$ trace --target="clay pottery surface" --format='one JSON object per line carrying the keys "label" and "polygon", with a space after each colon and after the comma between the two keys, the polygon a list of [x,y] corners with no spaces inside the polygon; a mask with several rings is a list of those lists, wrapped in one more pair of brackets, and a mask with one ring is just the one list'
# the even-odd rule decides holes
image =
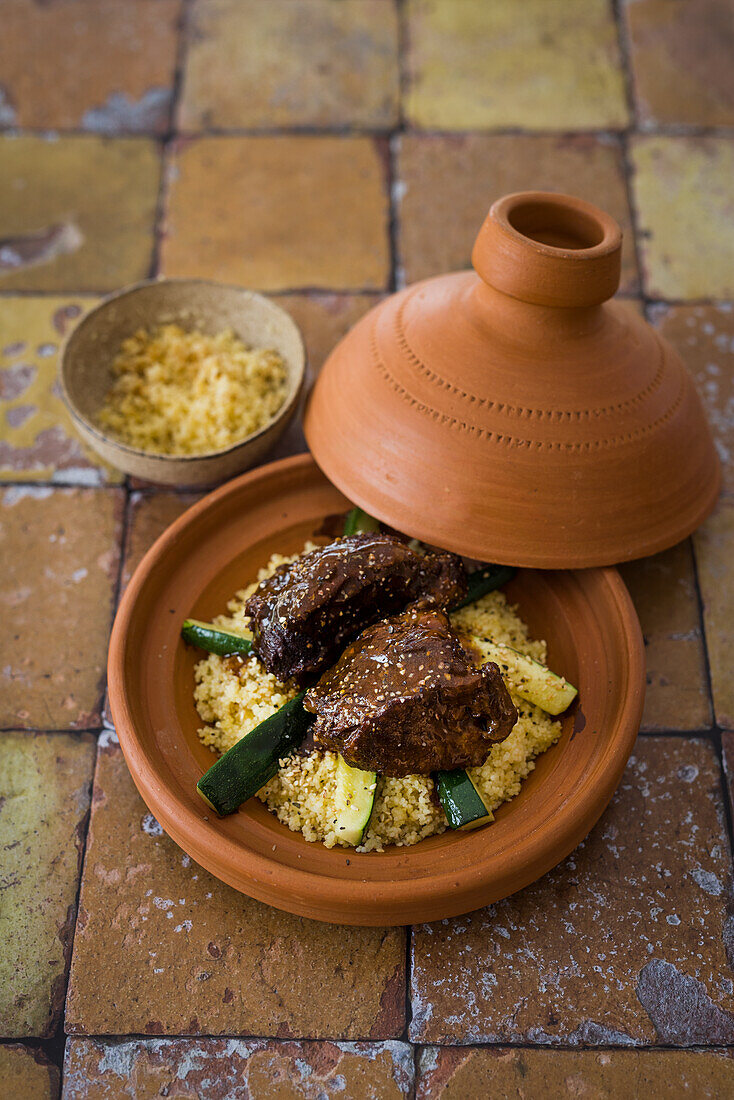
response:
{"label": "clay pottery surface", "polygon": [[[205,486],[240,473],[261,460],[280,438],[295,413],[305,374],[305,351],[300,331],[290,315],[273,301],[243,288],[196,279],[162,279],[143,282],[111,295],[89,312],[72,332],[63,346],[60,371],[63,397],[79,435],[107,462],[128,474],[166,485]],[[270,422],[243,440],[222,449],[195,456],[171,456],[142,451],[117,440],[98,425],[96,417],[113,382],[111,366],[124,340],[141,328],[149,329],[175,322],[188,331],[196,330],[213,335],[230,329],[249,347],[275,348],[283,358],[288,374],[288,387],[284,403]]]}
{"label": "clay pottery surface", "polygon": [[112,634],[108,666],[110,699],[115,725],[130,771],[145,802],[169,835],[197,862],[241,892],[282,909],[316,919],[350,924],[381,925],[428,921],[462,913],[497,900],[529,884],[565,857],[584,837],[602,813],[620,779],[638,730],[644,692],[644,661],[641,634],[632,604],[617,571],[610,568],[557,572],[521,570],[506,589],[510,602],[516,603],[533,636],[547,638],[549,665],[579,687],[579,704],[564,716],[561,741],[538,759],[519,796],[499,809],[493,825],[468,833],[450,831],[414,846],[364,854],[307,843],[300,834],[290,832],[255,798],[230,817],[218,819],[197,796],[194,785],[216,757],[196,736],[201,722],[193,705],[194,666],[200,654],[180,641],[180,629],[185,616],[208,619],[225,609],[227,600],[250,579],[273,552],[293,553],[323,527],[324,519],[351,506],[306,454],[264,466],[227,484],[194,505],[157,540],[136,571],[121,602]]}
{"label": "clay pottery surface", "polygon": [[592,205],[565,195],[530,192],[509,195],[493,204],[472,252],[475,271],[440,276],[409,287],[374,307],[335,348],[320,374],[306,411],[305,434],[313,456],[331,481],[363,508],[406,534],[478,559],[539,568],[571,568],[610,564],[652,554],[685,538],[712,509],[720,487],[720,469],[702,407],[688,373],[670,346],[625,302],[609,301],[619,282],[621,232],[615,221]]}

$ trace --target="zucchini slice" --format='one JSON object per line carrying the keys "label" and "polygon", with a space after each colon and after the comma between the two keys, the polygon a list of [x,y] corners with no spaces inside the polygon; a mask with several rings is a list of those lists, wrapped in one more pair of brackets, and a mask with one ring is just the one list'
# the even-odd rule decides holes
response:
{"label": "zucchini slice", "polygon": [[349,536],[356,533],[373,532],[378,532],[380,529],[380,522],[360,508],[355,507],[346,516],[343,532],[343,536]]}
{"label": "zucchini slice", "polygon": [[281,761],[299,747],[315,717],[304,709],[302,704],[305,692],[301,692],[246,735],[216,761],[197,783],[197,791],[210,808],[223,817],[236,811],[240,805],[256,794],[277,772]]}
{"label": "zucchini slice", "polygon": [[377,780],[376,772],[351,768],[340,755],[337,762],[336,795],[336,817],[334,829],[339,839],[354,847],[359,845],[366,830],[373,810]]}
{"label": "zucchini slice", "polygon": [[456,611],[474,602],[490,592],[500,587],[512,579],[516,572],[514,567],[490,564],[473,571],[468,575],[468,588],[466,596],[458,603],[449,610]]}
{"label": "zucchini slice", "polygon": [[[434,777],[439,798],[451,828],[469,830],[492,822],[493,816],[487,809],[477,788],[465,770],[437,772]],[[469,573],[467,594],[462,601],[450,608],[452,612],[465,607],[508,582],[517,573],[514,567],[489,564]]]}
{"label": "zucchini slice", "polygon": [[184,641],[208,652],[223,656],[238,654],[250,654],[252,646],[252,640],[239,633],[194,619],[185,619],[181,632]]}
{"label": "zucchini slice", "polygon": [[471,830],[493,821],[493,815],[487,808],[477,788],[465,770],[460,770],[438,772],[434,777],[439,797],[450,827],[456,829]]}
{"label": "zucchini slice", "polygon": [[579,693],[574,686],[537,661],[505,644],[493,643],[487,639],[475,638],[474,642],[480,650],[485,660],[495,662],[508,673],[513,691],[523,699],[539,707],[553,716],[559,715],[567,709]]}

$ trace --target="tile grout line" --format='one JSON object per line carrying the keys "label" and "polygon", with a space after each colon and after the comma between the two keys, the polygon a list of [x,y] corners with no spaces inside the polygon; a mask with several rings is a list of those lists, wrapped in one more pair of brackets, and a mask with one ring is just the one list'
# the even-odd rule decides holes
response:
{"label": "tile grout line", "polygon": [[712,738],[715,745],[719,767],[725,829],[729,843],[730,864],[734,850],[734,807],[731,802],[728,773],[725,765],[722,736],[722,731],[717,718],[711,671],[708,641],[705,622],[704,601],[701,587],[695,543],[691,536],[691,552],[694,582],[700,626],[706,684],[712,716]]}
{"label": "tile grout line", "polygon": [[172,89],[167,132],[161,136],[160,147],[160,175],[153,229],[153,242],[149,272],[149,278],[155,278],[160,274],[162,243],[165,236],[174,147],[179,135],[177,124],[178,114],[181,100],[188,49],[190,14],[193,0],[182,0],[177,25],[177,40]]}
{"label": "tile grout line", "polygon": [[[90,803],[83,830],[83,841],[80,852],[77,887],[72,930],[69,941],[68,956],[68,966],[65,977],[63,1006],[60,1018],[58,1032],[63,1039],[61,1064],[59,1065],[60,1079],[60,1088],[63,1095],[64,1058],[66,1042],[66,1008],[71,972],[71,968],[78,924],[79,907],[87,855],[87,845],[93,807],[92,803],[99,758],[99,744],[97,744],[95,760],[90,789]],[[108,644],[119,601],[123,574],[130,517],[130,490],[126,483],[124,487],[124,499],[119,538],[119,557],[116,581],[113,592],[112,611],[108,636]],[[105,667],[99,707],[100,717],[102,720],[107,696],[107,672]]]}
{"label": "tile grout line", "polygon": [[[328,285],[299,285],[273,288],[253,286],[248,288],[270,297],[276,298],[295,294],[311,297],[325,296],[330,297],[334,296],[377,295],[385,293],[385,286],[367,285],[358,285],[335,287]],[[87,289],[79,292],[71,290],[41,290],[17,288],[7,289],[0,287],[0,301],[4,299],[37,297],[42,298],[74,298],[95,300],[102,296],[117,292],[125,287],[103,287],[92,290]],[[200,278],[206,282],[216,281],[203,276],[186,276],[186,278]],[[701,299],[702,303],[719,299]],[[172,276],[172,278],[185,278],[182,276]]]}
{"label": "tile grout line", "polygon": [[[71,966],[78,923],[79,907],[87,853],[87,845],[93,807],[92,802],[99,758],[99,738],[107,727],[103,725],[96,731],[97,743],[95,759],[90,788],[90,802],[83,832],[83,841],[80,852],[77,887],[74,911],[74,919],[69,942],[68,963],[65,979],[63,1005],[56,1037],[63,1040],[61,1047],[61,1060],[59,1065],[61,1094],[63,1094],[63,1081],[66,1040],[66,1007],[71,971]],[[127,539],[130,521],[131,501],[131,493],[127,481],[122,487],[124,496],[118,544],[119,548],[119,556],[116,580],[113,588],[112,607],[108,635],[108,643],[119,602],[126,552]],[[107,698],[107,672],[106,661],[99,705],[100,718],[103,723],[105,706]]]}
{"label": "tile grout line", "polygon": [[26,727],[17,725],[5,726],[0,727],[0,734],[7,733],[19,733],[37,735],[62,735],[75,736],[79,738],[90,734],[96,738],[108,727],[98,724],[88,728],[68,727],[69,728],[57,727],[46,728],[42,727]]}
{"label": "tile grout line", "polygon": [[[330,1043],[379,1046],[392,1042],[402,1042],[416,1051],[428,1048],[453,1049],[525,1050],[541,1052],[556,1051],[583,1052],[649,1051],[653,1053],[667,1051],[709,1053],[718,1050],[734,1050],[734,1042],[682,1045],[670,1043],[644,1042],[608,1044],[549,1042],[542,1043],[526,1040],[470,1041],[466,1042],[416,1041],[409,1043],[399,1039],[377,1039],[368,1037],[347,1039],[332,1036],[296,1036],[286,1038],[261,1034],[191,1032],[182,1034],[113,1033],[73,1032],[66,1035],[67,1040],[106,1041],[115,1045],[130,1042],[173,1043],[179,1041],[235,1040],[245,1043],[258,1041],[286,1046],[293,1043],[315,1044]],[[0,1039],[0,1045],[15,1043],[41,1045],[46,1040],[5,1037]]]}
{"label": "tile grout line", "polygon": [[89,796],[89,807],[78,827],[79,844],[76,888],[73,905],[73,913],[68,944],[64,953],[65,970],[62,1002],[57,1025],[54,1033],[49,1040],[49,1053],[59,1071],[59,1096],[63,1094],[63,1081],[66,1041],[65,1021],[66,1017],[66,1001],[68,993],[74,945],[77,930],[83,874],[86,861],[88,836],[91,823],[93,795],[99,749],[95,742],[94,764],[88,786]]}
{"label": "tile grout line", "polygon": [[633,179],[634,171],[630,153],[630,136],[639,133],[638,116],[631,59],[631,45],[623,6],[624,0],[611,0],[616,26],[626,101],[631,122],[631,126],[619,136],[625,187],[632,229],[632,248],[635,264],[639,289],[639,297],[646,317],[649,303],[646,285],[646,274],[643,262],[641,244],[642,232],[637,207]]}
{"label": "tile grout line", "polygon": [[63,1005],[54,1039],[59,1049],[60,1057],[58,1065],[60,1077],[60,1096],[63,1096],[65,1053],[68,1036],[66,1030],[66,1007],[71,974],[71,968],[78,924],[82,886],[87,857],[87,846],[92,817],[94,788],[96,780],[99,757],[99,748],[97,744],[89,792],[89,807],[84,824],[83,833],[83,842],[80,848],[77,886],[74,907],[74,919],[68,947],[68,964],[65,975]]}
{"label": "tile grout line", "polygon": [[[386,137],[397,128],[393,125],[354,125],[347,123],[341,125],[325,125],[309,124],[285,126],[243,127],[208,127],[200,129],[175,128],[170,125],[164,130],[89,130],[80,128],[16,127],[0,129],[0,139],[30,137],[57,139],[82,138],[121,141],[156,142],[176,136],[192,140],[211,138],[298,138],[321,137],[353,138]],[[398,129],[415,136],[436,137],[451,137],[472,135],[495,136],[553,136],[559,138],[592,136],[605,137],[636,133],[644,137],[683,138],[717,137],[734,139],[734,126],[656,123],[643,126],[556,127],[497,126],[457,128],[425,127],[402,122]]]}

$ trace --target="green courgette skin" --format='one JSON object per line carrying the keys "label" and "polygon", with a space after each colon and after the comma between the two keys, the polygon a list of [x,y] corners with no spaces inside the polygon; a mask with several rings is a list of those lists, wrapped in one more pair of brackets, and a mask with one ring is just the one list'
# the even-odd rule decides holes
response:
{"label": "green courgette skin", "polygon": [[[436,773],[434,779],[439,797],[450,827],[454,829],[464,828],[489,817],[486,808],[475,786],[464,769]],[[468,590],[464,599],[452,607],[450,611],[456,611],[474,602],[483,596],[507,583],[516,574],[516,569],[512,567],[490,564],[473,571],[468,578]]]}
{"label": "green courgette skin", "polygon": [[197,784],[197,790],[211,808],[221,816],[226,816],[236,811],[240,805],[256,794],[278,771],[280,762],[300,746],[315,717],[304,709],[303,702],[305,692],[301,692],[239,741],[216,761]]}
{"label": "green courgette skin", "polygon": [[437,772],[434,778],[441,803],[451,829],[466,828],[491,817],[474,784],[464,769]]}
{"label": "green courgette skin", "polygon": [[249,654],[252,649],[252,643],[250,639],[197,620],[188,619],[184,621],[181,633],[183,638],[187,643],[214,654],[221,656],[230,656],[236,654]]}
{"label": "green courgette skin", "polygon": [[380,531],[380,522],[358,507],[354,507],[347,515],[344,526],[343,532],[344,536],[349,536],[357,533],[376,532]]}
{"label": "green courgette skin", "polygon": [[468,577],[468,591],[464,598],[450,609],[453,612],[475,602],[488,593],[502,586],[514,577],[517,570],[513,567],[490,564],[471,572]]}

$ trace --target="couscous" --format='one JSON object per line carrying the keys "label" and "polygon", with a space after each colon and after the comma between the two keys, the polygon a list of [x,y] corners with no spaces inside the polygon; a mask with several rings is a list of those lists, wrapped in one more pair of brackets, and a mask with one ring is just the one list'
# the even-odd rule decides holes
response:
{"label": "couscous", "polygon": [[198,455],[221,450],[244,439],[265,426],[283,405],[287,394],[287,370],[279,353],[272,349],[249,348],[229,330],[214,335],[185,331],[177,324],[166,324],[150,332],[141,329],[124,341],[112,367],[114,382],[98,415],[98,424],[121,442],[147,452],[165,455]]}
{"label": "couscous", "polygon": [[[244,659],[233,669],[230,658],[210,654],[196,664],[195,702],[204,725],[198,733],[203,743],[223,753],[295,695],[295,689],[269,674],[254,655]],[[308,841],[319,841],[328,847],[345,843],[335,830],[334,802],[339,758],[333,751],[296,752],[282,762],[277,773],[257,795],[292,831],[300,831]],[[533,761],[559,738],[562,725],[516,692],[521,686],[511,665],[500,668],[519,717],[507,738],[492,747],[483,766],[467,770],[490,812],[519,793],[521,782],[534,767]],[[434,791],[434,782],[429,774],[378,778],[373,810],[359,850],[379,851],[388,845],[410,845],[447,829],[447,819]],[[488,639],[541,662],[545,661],[545,642],[528,638],[527,628],[501,592],[496,591],[451,614],[451,624],[464,640],[481,647]],[[274,555],[254,583],[236,594],[228,606],[228,612],[214,621],[220,627],[247,634],[249,621],[243,606],[259,582],[272,575],[276,567],[291,559]],[[314,548],[309,543],[303,552]]]}

